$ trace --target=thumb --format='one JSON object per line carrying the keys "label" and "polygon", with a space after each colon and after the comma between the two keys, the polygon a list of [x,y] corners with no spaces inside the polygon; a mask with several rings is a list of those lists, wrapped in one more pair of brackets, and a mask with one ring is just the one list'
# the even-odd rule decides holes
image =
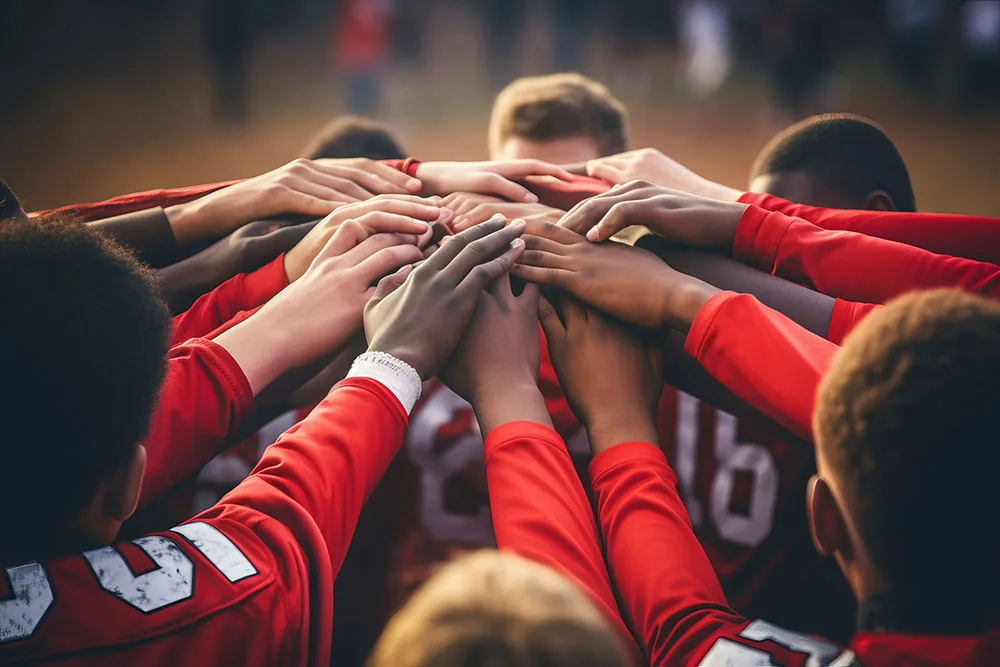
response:
{"label": "thumb", "polygon": [[625,172],[605,161],[601,160],[592,160],[587,163],[587,171],[589,176],[614,184],[620,184],[631,180]]}
{"label": "thumb", "polygon": [[547,298],[539,296],[538,303],[538,311],[539,319],[547,340],[551,345],[565,338],[566,334],[565,328],[555,308]]}
{"label": "thumb", "polygon": [[360,223],[355,220],[348,220],[341,224],[334,233],[332,237],[318,254],[318,257],[332,257],[342,255],[349,251],[368,238],[369,234],[367,229]]}
{"label": "thumb", "polygon": [[369,302],[368,306],[370,307],[376,304],[400,288],[414,267],[409,264],[403,266],[394,273],[382,278],[379,282]]}

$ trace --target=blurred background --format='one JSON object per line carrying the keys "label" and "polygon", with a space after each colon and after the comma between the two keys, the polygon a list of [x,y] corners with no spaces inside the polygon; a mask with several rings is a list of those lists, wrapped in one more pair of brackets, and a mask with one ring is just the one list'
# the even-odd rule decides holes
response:
{"label": "blurred background", "polygon": [[6,93],[0,106],[0,174],[32,210],[98,199],[136,190],[178,186],[254,175],[293,159],[325,121],[348,111],[381,118],[393,127],[409,153],[423,159],[483,159],[487,155],[486,130],[493,95],[515,76],[574,70],[603,81],[630,109],[632,147],[654,146],[705,175],[736,187],[745,186],[751,162],[767,139],[790,122],[820,111],[851,111],[883,123],[908,163],[921,210],[1000,215],[1000,0],[1,0],[0,5],[0,68]]}

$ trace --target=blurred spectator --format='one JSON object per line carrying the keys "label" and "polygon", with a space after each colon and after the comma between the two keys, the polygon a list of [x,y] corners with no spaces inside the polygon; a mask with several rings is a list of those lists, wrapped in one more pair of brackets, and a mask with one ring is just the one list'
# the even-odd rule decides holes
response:
{"label": "blurred spectator", "polygon": [[935,64],[940,56],[939,41],[943,16],[943,4],[941,0],[888,0],[886,7],[893,63],[903,83],[915,92],[925,94],[930,92],[933,85]]}
{"label": "blurred spectator", "polygon": [[388,60],[389,48],[389,17],[391,8],[387,0],[343,0],[338,8],[334,33],[334,46],[337,62],[347,81],[347,105],[350,113],[373,116],[380,114],[382,110],[382,100],[381,79]]}
{"label": "blurred spectator", "polygon": [[363,157],[375,160],[400,159],[407,157],[400,144],[387,125],[371,119],[357,116],[341,116],[331,121],[314,136],[302,153],[302,157],[310,159],[335,159]]}
{"label": "blurred spectator", "polygon": [[248,63],[252,42],[252,18],[249,4],[240,0],[206,0],[204,37],[207,55],[213,80],[216,119],[222,124],[231,126],[243,124],[247,115],[247,91]]}
{"label": "blurred spectator", "polygon": [[731,66],[731,41],[729,21],[729,8],[723,0],[688,0],[680,4],[680,34],[686,57],[686,78],[689,88],[699,95],[706,95],[718,89],[725,81],[729,74]]}
{"label": "blurred spectator", "polygon": [[962,76],[962,99],[967,108],[996,104],[1000,99],[1000,2],[996,0],[965,0],[960,9]]}

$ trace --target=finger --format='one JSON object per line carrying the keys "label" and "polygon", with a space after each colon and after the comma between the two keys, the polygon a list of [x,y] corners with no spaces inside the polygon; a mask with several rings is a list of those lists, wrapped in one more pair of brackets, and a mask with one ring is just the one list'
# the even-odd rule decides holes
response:
{"label": "finger", "polygon": [[514,296],[511,291],[511,297],[518,306],[518,307],[525,308],[533,312],[537,311],[538,307],[538,301],[540,297],[540,289],[536,284],[530,283],[526,283],[520,295]]}
{"label": "finger", "polygon": [[641,220],[649,220],[648,216],[643,216],[642,211],[646,210],[655,201],[650,198],[638,200],[625,200],[614,204],[600,221],[586,233],[587,239],[593,242],[603,241],[613,236],[618,232],[632,225]]}
{"label": "finger", "polygon": [[378,250],[369,257],[360,262],[354,269],[359,272],[364,285],[370,285],[385,275],[398,270],[405,265],[410,265],[422,259],[422,255],[419,249],[413,245],[395,245]]}
{"label": "finger", "polygon": [[500,166],[496,171],[501,175],[513,179],[521,179],[530,176],[551,176],[563,181],[573,181],[574,175],[559,166],[541,160],[533,159],[523,159],[509,162]]}
{"label": "finger", "polygon": [[[490,283],[504,276],[508,273],[519,255],[524,251],[524,241],[518,237],[509,242],[509,249],[501,255],[485,263],[475,264],[456,289],[476,292],[481,291]],[[508,231],[509,228],[496,233],[492,236],[497,236]]]}
{"label": "finger", "polygon": [[332,175],[341,175],[344,169],[363,172],[369,177],[375,177],[376,182],[391,183],[394,192],[407,193],[415,193],[420,191],[422,185],[419,180],[391,167],[372,160],[362,159],[320,159],[310,161],[310,165],[317,170]]}
{"label": "finger", "polygon": [[549,343],[558,342],[564,339],[566,334],[565,327],[552,303],[544,297],[539,297],[538,304],[538,316],[546,338]]}
{"label": "finger", "polygon": [[500,276],[497,280],[487,286],[486,290],[504,302],[509,303],[514,303],[514,297],[510,281],[509,273]]}
{"label": "finger", "polygon": [[571,331],[576,327],[585,325],[588,317],[588,313],[586,307],[572,295],[564,292],[560,294],[559,303],[564,319],[566,330]]}
{"label": "finger", "polygon": [[401,185],[366,170],[343,164],[331,165],[326,168],[322,168],[314,162],[310,162],[308,167],[318,182],[330,182],[329,179],[337,178],[352,182],[374,194],[410,194],[409,190]]}
{"label": "finger", "polygon": [[317,258],[324,257],[333,257],[343,255],[356,247],[369,237],[368,231],[358,222],[351,220],[340,225],[326,244],[317,254]]}
{"label": "finger", "polygon": [[526,266],[542,268],[551,268],[569,272],[573,272],[573,264],[571,260],[563,256],[544,251],[538,250],[526,249],[521,255],[518,260],[519,266]]}
{"label": "finger", "polygon": [[548,285],[556,287],[565,287],[572,272],[563,269],[548,267],[540,267],[530,266],[516,262],[510,269],[511,274],[518,278],[527,282],[542,285]]}
{"label": "finger", "polygon": [[430,226],[427,221],[415,219],[409,216],[383,211],[372,211],[354,219],[363,225],[372,233],[396,233],[409,234],[417,236],[430,235]]}
{"label": "finger", "polygon": [[359,264],[366,259],[382,249],[395,246],[414,246],[415,237],[395,234],[375,234],[362,241],[353,248],[343,254],[343,260],[347,265],[352,266]]}
{"label": "finger", "polygon": [[461,216],[461,220],[456,219],[453,224],[455,231],[461,231],[475,225],[480,224],[488,220],[493,216],[498,214],[502,214],[502,201],[478,204]]}
{"label": "finger", "polygon": [[584,241],[584,237],[576,233],[557,224],[541,219],[534,218],[527,221],[525,234],[548,239],[563,245],[570,245]]}
{"label": "finger", "polygon": [[428,270],[440,271],[452,261],[466,245],[504,228],[506,221],[502,216],[496,216],[486,223],[466,230],[457,235],[450,237],[443,237],[441,241],[447,238],[448,243],[442,243],[440,248],[427,263]]}
{"label": "finger", "polygon": [[383,179],[391,182],[405,189],[406,191],[414,193],[420,192],[423,186],[422,181],[418,178],[412,177],[405,173],[399,170],[377,161],[367,161],[366,166],[370,167],[371,171]]}
{"label": "finger", "polygon": [[[505,254],[515,246],[511,243],[523,234],[524,221],[515,221],[501,229],[475,240],[462,239],[483,227],[483,225],[473,228],[450,239],[444,247],[444,252],[453,251],[458,248],[459,252],[449,264],[441,272],[454,285],[461,283],[475,269],[494,259],[500,252]],[[517,254],[524,250],[524,242],[520,241]],[[485,286],[490,280],[486,280],[481,285]],[[479,275],[484,272],[479,270]],[[494,278],[501,273],[497,273]]]}
{"label": "finger", "polygon": [[626,182],[630,179],[627,173],[609,162],[604,160],[593,160],[587,163],[587,171],[590,176],[610,183],[619,184]]}
{"label": "finger", "polygon": [[413,266],[407,263],[394,273],[381,279],[376,287],[370,296],[369,301],[366,307],[371,307],[392,293],[404,283],[407,276],[412,272]]}
{"label": "finger", "polygon": [[323,196],[324,191],[332,191],[342,196],[346,195],[358,201],[364,201],[374,197],[376,193],[369,191],[350,178],[337,176],[315,170],[310,170],[309,175],[295,180],[290,183],[291,187],[299,189],[315,196]]}
{"label": "finger", "polygon": [[330,190],[323,191],[322,196],[316,196],[299,191],[285,185],[286,189],[282,194],[283,202],[281,206],[283,213],[294,214],[300,214],[315,217],[323,217],[330,214],[343,205],[357,201],[356,199],[343,195],[337,197]]}
{"label": "finger", "polygon": [[481,173],[475,175],[472,181],[472,185],[478,192],[498,195],[514,202],[537,202],[539,198],[525,187],[497,173]]}
{"label": "finger", "polygon": [[585,200],[576,206],[560,219],[558,225],[579,234],[584,234],[600,222],[613,205],[624,201],[644,198],[645,194],[627,186]]}

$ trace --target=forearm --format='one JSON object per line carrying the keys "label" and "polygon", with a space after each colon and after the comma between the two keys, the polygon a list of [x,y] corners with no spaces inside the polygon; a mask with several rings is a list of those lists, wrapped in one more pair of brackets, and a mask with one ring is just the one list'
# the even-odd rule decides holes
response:
{"label": "forearm", "polygon": [[513,422],[532,422],[551,429],[553,424],[544,398],[535,381],[527,376],[524,380],[482,387],[472,401],[476,416],[480,426],[480,433],[488,434],[505,424]]}
{"label": "forearm", "polygon": [[181,252],[168,218],[162,208],[156,207],[94,221],[86,224],[135,251],[139,259],[154,267],[165,266],[177,260]]}
{"label": "forearm", "polygon": [[[255,397],[285,372],[300,365],[300,360],[295,353],[296,342],[294,334],[290,332],[285,323],[265,307],[256,313],[216,336],[213,340],[228,352],[241,368]],[[308,363],[313,360],[304,360]]]}

